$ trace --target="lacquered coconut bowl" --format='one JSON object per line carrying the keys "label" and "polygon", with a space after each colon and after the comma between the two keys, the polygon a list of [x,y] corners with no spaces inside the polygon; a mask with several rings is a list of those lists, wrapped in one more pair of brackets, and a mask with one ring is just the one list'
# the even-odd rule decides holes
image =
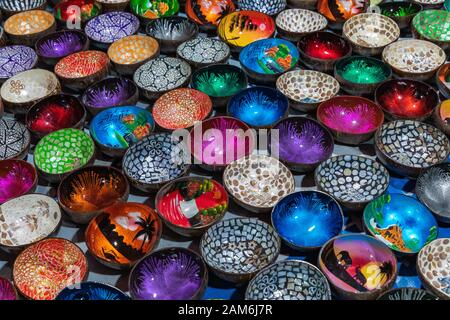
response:
{"label": "lacquered coconut bowl", "polygon": [[35,51],[31,48],[21,45],[13,45],[9,46],[0,47],[0,83],[2,83],[11,77],[17,74],[34,68],[38,62],[38,58]]}
{"label": "lacquered coconut bowl", "polygon": [[413,35],[417,38],[426,40],[434,43],[443,49],[448,54],[450,51],[450,32],[448,26],[450,22],[450,12],[445,10],[425,10],[418,13],[413,19],[411,24],[412,26]]}
{"label": "lacquered coconut bowl", "polygon": [[445,98],[450,99],[450,63],[445,63],[445,64],[441,66],[436,74],[436,83],[439,90],[445,97]]}
{"label": "lacquered coconut bowl", "polygon": [[308,10],[300,9],[288,9],[283,11],[278,14],[275,21],[276,23],[278,34],[281,37],[287,40],[293,41],[297,41],[305,34],[324,30],[328,23],[326,18],[322,15],[316,12]]}
{"label": "lacquered coconut bowl", "polygon": [[436,108],[433,114],[433,119],[436,126],[443,132],[449,136],[450,134],[450,100],[445,100]]}
{"label": "lacquered coconut bowl", "polygon": [[445,1],[446,0],[413,0],[414,3],[418,3],[422,5],[423,8],[427,10],[432,9],[437,9],[441,8]]}
{"label": "lacquered coconut bowl", "polygon": [[286,0],[273,0],[269,1],[263,0],[237,0],[237,5],[240,10],[252,10],[257,11],[273,16],[275,16],[281,12],[286,6]]}
{"label": "lacquered coconut bowl", "polygon": [[23,160],[10,159],[8,160],[0,160],[0,184],[2,187],[0,190],[0,204],[1,204],[7,201],[35,191],[37,184],[37,172],[33,165]]}
{"label": "lacquered coconut bowl", "polygon": [[217,64],[223,64],[227,62],[231,54],[230,46],[218,39],[203,37],[198,37],[185,42],[184,42],[177,47],[177,57],[186,61],[194,70],[197,69],[208,66],[213,66]]}
{"label": "lacquered coconut bowl", "polygon": [[156,2],[143,1],[139,0],[130,0],[130,5],[131,11],[134,15],[138,16],[144,26],[149,23],[153,20],[176,15],[179,10],[179,0],[160,0]]}
{"label": "lacquered coconut bowl", "polygon": [[130,3],[130,0],[96,0],[96,2],[100,4],[103,12],[107,12],[114,11],[119,12],[123,11],[127,11],[128,8]]}
{"label": "lacquered coconut bowl", "polygon": [[363,1],[351,3],[347,3],[341,0],[318,0],[316,10],[323,15],[328,19],[328,27],[333,30],[337,31],[342,30],[344,24],[347,20],[356,15],[366,12],[366,11],[370,5],[370,1]]}
{"label": "lacquered coconut bowl", "polygon": [[389,290],[376,299],[379,300],[402,301],[415,301],[435,300],[439,299],[435,296],[422,289],[415,288],[411,287],[405,287],[403,288],[397,288]]}
{"label": "lacquered coconut bowl", "polygon": [[286,0],[288,9],[289,8],[297,8],[310,10],[312,11],[317,10],[317,4],[318,0]]}
{"label": "lacquered coconut bowl", "polygon": [[33,10],[45,10],[47,4],[47,0],[19,0],[21,1],[13,0],[2,0],[0,3],[0,8],[7,18],[17,13]]}
{"label": "lacquered coconut bowl", "polygon": [[130,297],[117,288],[110,285],[91,281],[86,282],[78,283],[78,286],[69,286],[60,291],[54,300],[64,300],[75,301],[84,300],[82,301],[91,300],[97,301],[108,300],[130,300]]}
{"label": "lacquered coconut bowl", "polygon": [[31,141],[31,137],[29,132],[25,125],[24,125],[13,118],[2,117],[4,118],[0,118],[0,135],[8,138],[0,142],[0,160],[17,159],[26,159],[27,157]]}
{"label": "lacquered coconut bowl", "polygon": [[383,2],[378,5],[380,9],[380,13],[390,18],[396,22],[400,29],[405,29],[409,27],[411,22],[415,15],[421,11],[423,7],[420,4],[408,1],[396,1],[392,2]]}
{"label": "lacquered coconut bowl", "polygon": [[227,14],[236,11],[235,1],[231,0],[213,0],[208,2],[204,2],[201,0],[185,0],[185,12],[188,18],[198,24],[201,31],[211,32],[216,30],[221,18]]}
{"label": "lacquered coconut bowl", "polygon": [[4,277],[0,277],[0,300],[4,300],[3,301],[7,300],[11,301],[12,300],[17,300],[19,299],[18,294],[12,282]]}
{"label": "lacquered coconut bowl", "polygon": [[[64,29],[79,29],[83,28],[89,20],[96,16],[100,14],[102,9],[101,5],[98,1],[94,0],[62,0],[55,2],[55,0],[52,0],[54,3],[53,13],[56,18],[59,28]],[[74,11],[72,6],[78,6],[80,10],[76,10]]]}

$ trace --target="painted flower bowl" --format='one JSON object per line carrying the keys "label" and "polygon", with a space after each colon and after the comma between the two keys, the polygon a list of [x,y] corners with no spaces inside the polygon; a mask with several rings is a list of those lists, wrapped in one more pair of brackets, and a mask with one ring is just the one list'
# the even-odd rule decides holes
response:
{"label": "painted flower bowl", "polygon": [[129,193],[129,185],[126,177],[121,171],[110,166],[89,166],[75,171],[62,180],[58,187],[57,193],[60,206],[73,222],[80,224],[87,224],[95,217],[101,213],[104,209],[118,202],[127,201]]}
{"label": "painted flower bowl", "polygon": [[83,127],[86,115],[86,111],[80,101],[74,96],[63,94],[50,96],[38,102],[27,112],[25,122],[31,134],[39,139],[51,132],[66,128],[75,128],[80,129]]}
{"label": "painted flower bowl", "polygon": [[340,88],[338,81],[330,75],[321,72],[310,70],[294,70],[285,73],[278,78],[276,82],[276,88],[288,98],[290,108],[292,108],[302,112],[308,112],[315,111],[317,107],[320,103],[336,96]]}
{"label": "painted flower bowl", "polygon": [[225,116],[219,116],[204,120],[199,124],[194,125],[190,132],[190,151],[194,159],[194,163],[206,170],[211,171],[219,171],[224,170],[227,165],[236,160],[252,153],[256,144],[256,140],[255,133],[250,129],[248,125],[236,118]]}
{"label": "painted flower bowl", "polygon": [[445,223],[450,223],[450,194],[448,191],[450,187],[450,165],[448,162],[433,166],[425,170],[418,178],[416,184],[416,194],[419,200],[431,211],[432,211],[437,219]]}
{"label": "painted flower bowl", "polygon": [[390,170],[400,175],[413,178],[417,178],[422,171],[434,165],[446,161],[450,151],[450,142],[443,132],[432,126],[421,122],[409,120],[397,120],[385,124],[378,130],[375,136],[375,149],[378,159]]}
{"label": "painted flower bowl", "polygon": [[351,45],[348,40],[332,32],[321,31],[307,34],[301,37],[297,45],[303,63],[308,67],[317,71],[329,73],[333,71],[334,66],[336,62],[343,58],[351,55],[352,49]]}
{"label": "painted flower bowl", "polygon": [[203,236],[200,243],[200,251],[206,263],[213,272],[220,278],[230,282],[237,283],[248,281],[261,270],[276,261],[280,250],[281,245],[280,240],[274,229],[268,224],[259,220],[246,218],[234,218],[232,219],[224,220],[211,227]]}
{"label": "painted flower bowl", "polygon": [[227,191],[233,198],[235,202],[247,210],[256,213],[267,213],[284,197],[294,191],[295,187],[294,177],[287,167],[275,158],[262,155],[252,155],[236,160],[226,167],[223,176],[224,185]]}
{"label": "painted flower bowl", "polygon": [[69,300],[73,301],[86,300],[130,300],[130,297],[117,288],[107,284],[96,282],[88,281],[90,282],[83,282],[75,286],[69,286],[60,291],[54,300]]}
{"label": "painted flower bowl", "polygon": [[47,5],[47,0],[19,0],[21,1],[13,0],[3,0],[1,1],[0,2],[0,8],[3,13],[7,16],[10,16],[21,12],[33,10],[38,10],[45,9]]}
{"label": "painted flower bowl", "polygon": [[297,41],[305,34],[324,30],[328,23],[327,19],[322,15],[316,12],[308,10],[302,9],[288,9],[283,11],[277,16],[276,21],[277,30],[279,36],[285,39],[292,41]]}
{"label": "painted flower bowl", "polygon": [[402,288],[397,288],[389,290],[376,299],[379,300],[403,301],[415,301],[434,300],[439,299],[435,296],[422,289],[415,288],[411,287],[404,287]]}
{"label": "painted flower bowl", "polygon": [[29,163],[22,160],[10,159],[8,160],[0,160],[0,204],[28,193],[32,193],[36,189],[37,183],[37,173],[35,168]]}
{"label": "painted flower bowl", "polygon": [[161,52],[167,54],[172,54],[176,52],[177,48],[180,44],[193,38],[197,37],[199,31],[198,24],[183,17],[175,16],[173,17],[164,18],[152,20],[146,27],[146,33],[159,41],[161,48]]}
{"label": "painted flower bowl", "polygon": [[412,21],[412,29],[415,36],[421,39],[427,40],[433,42],[444,50],[448,53],[450,50],[450,32],[449,28],[450,18],[450,12],[443,10],[425,10],[420,12],[416,15]]}
{"label": "painted flower bowl", "polygon": [[290,42],[286,40],[275,38],[270,39],[264,39],[253,42],[242,49],[239,56],[239,60],[242,67],[250,79],[251,79],[255,82],[264,83],[274,83],[281,74],[291,70],[297,65],[299,58],[299,53],[296,47]]}
{"label": "painted flower bowl", "polygon": [[225,43],[217,39],[204,37],[198,37],[182,43],[177,49],[177,56],[190,64],[195,69],[211,65],[226,63],[230,57],[231,51],[229,46]]}
{"label": "painted flower bowl", "polygon": [[35,166],[39,174],[48,181],[52,183],[60,182],[63,176],[94,161],[95,151],[94,143],[90,136],[81,130],[69,128],[59,130],[51,133],[42,138],[35,147],[34,156],[34,160]]}
{"label": "painted flower bowl", "polygon": [[258,40],[271,38],[274,34],[276,30],[275,20],[268,15],[260,12],[247,10],[233,12],[223,17],[220,21],[217,32],[220,39],[229,45],[233,51],[239,51],[244,47],[253,42]]}
{"label": "painted flower bowl", "polygon": [[324,245],[320,251],[318,259],[318,264],[320,269],[325,275],[330,283],[342,298],[356,300],[373,300],[388,290],[394,285],[397,274],[397,261],[395,255],[384,243],[370,236],[361,234],[346,234],[334,238],[330,240]]}
{"label": "painted flower bowl", "polygon": [[182,87],[187,86],[190,80],[192,70],[188,63],[180,59],[171,57],[161,57],[149,61],[138,68],[134,74],[133,79],[136,85],[139,87],[140,91],[144,97],[150,100],[154,100],[158,98],[168,91]]}
{"label": "painted flower bowl", "polygon": [[124,155],[122,165],[123,171],[133,186],[145,192],[154,192],[158,190],[165,184],[186,174],[189,168],[185,160],[187,156],[185,151],[186,145],[181,142],[173,141],[171,133],[153,133],[139,142],[131,146]]}
{"label": "painted flower bowl", "polygon": [[245,300],[331,300],[331,290],[326,278],[318,268],[308,262],[297,260],[283,260],[275,263],[258,273],[250,282],[247,288],[245,296]]}
{"label": "painted flower bowl", "polygon": [[271,216],[272,224],[279,235],[287,245],[296,250],[304,251],[309,250],[318,250],[325,242],[341,233],[344,226],[344,219],[341,207],[335,199],[326,193],[318,191],[301,191],[289,195],[281,199],[273,208]]}
{"label": "painted flower bowl", "polygon": [[89,47],[89,40],[85,33],[81,31],[72,29],[73,30],[64,30],[51,33],[39,39],[36,43],[35,48],[40,61],[46,64],[53,66],[61,59],[69,55],[81,51],[86,51]]}
{"label": "painted flower bowl", "polygon": [[94,116],[103,110],[114,107],[130,105],[134,105],[138,102],[139,96],[139,90],[132,80],[124,77],[111,77],[99,81],[88,87],[83,93],[81,97],[81,101],[88,111]]}
{"label": "painted flower bowl", "polygon": [[441,238],[433,241],[424,247],[418,254],[416,266],[417,272],[422,283],[426,289],[441,299],[448,300],[450,299],[450,276],[449,271],[450,249],[450,238]]}
{"label": "painted flower bowl", "polygon": [[134,106],[121,106],[107,109],[97,114],[92,120],[89,128],[91,136],[96,144],[103,153],[111,157],[122,157],[128,148],[150,134],[155,129],[155,123],[151,113],[144,109]]}
{"label": "painted flower bowl", "polygon": [[130,294],[133,300],[196,300],[201,299],[206,288],[208,280],[208,272],[207,267],[201,256],[194,252],[188,249],[175,247],[158,250],[148,255],[138,262],[132,270],[129,279]]}
{"label": "painted flower bowl", "polygon": [[10,42],[13,44],[30,46],[34,46],[37,40],[43,36],[56,31],[56,24],[54,16],[49,12],[42,10],[32,10],[15,14],[7,19],[4,24],[4,30]]}
{"label": "painted flower bowl", "polygon": [[450,135],[450,100],[445,100],[436,108],[433,114],[433,118],[434,122],[439,129],[443,132],[448,135]]}
{"label": "painted flower bowl", "polygon": [[332,29],[338,30],[342,29],[344,22],[354,16],[365,12],[368,6],[370,1],[366,0],[357,1],[349,3],[344,0],[318,0],[317,5],[317,11],[323,15],[327,18],[329,23],[329,27]]}
{"label": "painted flower bowl", "polygon": [[437,86],[439,90],[445,98],[450,99],[450,63],[446,63],[440,67],[436,75],[436,80]]}
{"label": "painted flower bowl", "polygon": [[227,111],[229,115],[242,121],[251,127],[260,128],[265,128],[270,127],[279,120],[283,118],[287,115],[289,106],[288,99],[278,90],[267,87],[260,87],[256,86],[243,90],[234,96],[229,100]]}
{"label": "painted flower bowl", "polygon": [[395,42],[385,47],[382,54],[383,61],[389,64],[395,73],[399,76],[421,81],[424,81],[432,78],[441,65],[443,65],[446,59],[446,55],[443,49],[436,45],[428,41],[412,39],[408,39]]}
{"label": "painted flower bowl", "polygon": [[353,211],[361,211],[372,200],[386,192],[390,179],[388,171],[379,163],[367,157],[352,155],[340,155],[332,157],[323,163],[316,169],[314,178],[318,189],[324,191],[332,196],[344,207]]}
{"label": "painted flower bowl", "polygon": [[165,17],[169,17],[177,14],[179,10],[179,0],[158,0],[154,1],[142,0],[131,0],[130,5],[132,13],[138,16],[144,24],[148,23],[152,20],[161,18]]}
{"label": "painted flower bowl", "polygon": [[26,46],[20,45],[13,45],[11,46],[5,46],[0,48],[0,83],[2,83],[11,77],[21,72],[26,71],[32,69],[36,66],[38,59],[35,51],[31,48]]}
{"label": "painted flower bowl", "polygon": [[363,142],[369,140],[377,130],[384,123],[384,116],[383,112],[378,105],[371,100],[355,96],[336,96],[320,104],[317,110],[317,119],[332,132],[335,141],[351,145],[358,145]]}
{"label": "painted flower bowl", "polygon": [[193,73],[191,80],[191,87],[204,93],[210,97],[215,108],[222,108],[226,106],[232,96],[247,88],[248,82],[245,72],[239,67],[228,64],[214,64],[199,69]]}
{"label": "painted flower bowl", "polygon": [[108,12],[95,17],[88,22],[84,30],[86,34],[92,42],[92,44],[101,49],[105,49],[112,43],[124,37],[132,35],[138,32],[140,26],[139,19],[131,13],[125,12]]}
{"label": "painted flower bowl", "polygon": [[12,282],[5,278],[1,277],[0,278],[0,300],[17,300],[19,299],[17,293],[17,292]]}
{"label": "painted flower bowl", "polygon": [[233,0],[213,0],[206,2],[199,0],[186,0],[185,12],[189,19],[193,21],[199,25],[202,30],[207,31],[211,31],[216,29],[221,19],[227,14],[235,11],[236,7]]}
{"label": "painted flower bowl", "polygon": [[25,125],[14,119],[4,117],[0,119],[0,160],[15,159],[24,159],[27,157],[29,148],[30,147],[31,137],[29,132]]}
{"label": "painted flower bowl", "polygon": [[19,254],[14,262],[13,271],[13,277],[14,283],[19,292],[26,298],[36,300],[53,300],[63,288],[81,282],[87,276],[88,270],[87,261],[81,249],[71,241],[60,238],[48,238],[38,242],[27,248]]}
{"label": "painted flower bowl", "polygon": [[422,11],[422,5],[414,2],[406,1],[396,1],[394,2],[385,2],[378,4],[381,14],[390,18],[396,22],[400,29],[405,29],[409,27],[412,20],[416,14]]}
{"label": "painted flower bowl", "polygon": [[286,0],[237,0],[237,4],[240,10],[252,10],[262,12],[269,15],[276,15],[282,11],[286,6]]}
{"label": "painted flower bowl", "polygon": [[334,75],[343,90],[352,95],[359,96],[372,96],[375,90],[379,84],[391,78],[392,76],[392,68],[386,63],[376,58],[361,56],[350,56],[340,60],[335,64],[334,71]]}
{"label": "painted flower bowl", "polygon": [[160,46],[157,40],[151,37],[140,35],[132,35],[120,39],[111,44],[107,53],[116,72],[121,75],[128,76],[132,76],[138,68],[150,60],[158,56],[160,52]]}
{"label": "painted flower bowl", "polygon": [[177,233],[183,236],[190,237],[200,236],[209,228],[223,218],[228,207],[228,195],[223,186],[215,180],[199,177],[184,177],[176,180],[166,185],[158,191],[155,202],[158,215],[164,222],[167,227]]}
{"label": "painted flower bowl", "polygon": [[117,203],[102,210],[102,213],[92,220],[89,224],[85,232],[86,244],[91,254],[101,263],[113,269],[125,269],[130,267],[157,247],[161,236],[162,228],[162,224],[155,211],[151,208],[145,205],[133,202],[126,202],[124,203]]}
{"label": "painted flower bowl", "polygon": [[55,66],[54,70],[63,85],[70,89],[78,91],[86,89],[90,85],[106,77],[109,69],[110,60],[107,54],[101,51],[89,50],[90,51],[85,51],[74,53],[60,60]]}
{"label": "painted flower bowl", "polygon": [[[102,8],[101,7],[97,0],[61,0],[55,4],[54,9],[54,14],[61,28],[75,29],[79,29],[85,25],[87,21],[100,14]],[[74,10],[74,7],[78,7],[80,10]]]}
{"label": "painted flower bowl", "polygon": [[96,2],[100,4],[103,12],[107,12],[114,11],[118,12],[125,11],[129,7],[130,1],[131,0],[96,0]]}

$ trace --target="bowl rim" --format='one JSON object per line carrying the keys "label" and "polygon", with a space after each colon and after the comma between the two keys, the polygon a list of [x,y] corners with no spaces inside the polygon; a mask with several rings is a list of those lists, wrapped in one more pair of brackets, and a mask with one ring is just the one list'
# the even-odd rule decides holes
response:
{"label": "bowl rim", "polygon": [[[262,12],[271,16],[275,16],[277,15],[287,7],[286,0],[278,0],[278,1],[273,4],[283,4],[284,2],[284,5],[282,9],[278,10],[278,12],[272,13]],[[246,1],[244,0],[240,0],[236,5],[236,9],[243,10],[251,10],[253,9],[248,9],[242,8],[242,6],[241,2]],[[258,11],[261,10],[260,6],[259,6],[255,9],[252,10]],[[258,2],[256,3],[260,5],[260,2]],[[249,4],[245,5],[248,6],[248,5]],[[264,5],[266,5],[265,3]],[[272,6],[273,8],[273,5]]]}
{"label": "bowl rim", "polygon": [[[309,33],[302,35],[297,43],[297,48],[300,54],[300,56],[305,56],[311,59],[312,59],[326,63],[327,62],[336,62],[346,57],[351,56],[352,52],[352,47],[350,42],[344,37],[333,32],[329,31],[317,31],[315,32]],[[346,46],[348,48],[347,52],[340,57],[331,59],[328,59],[320,58],[308,55],[300,46],[301,40],[302,40],[307,37],[310,37],[314,35],[320,36],[325,34],[330,35],[332,36],[330,37],[335,37],[335,38],[345,42]]]}
{"label": "bowl rim", "polygon": [[[128,297],[126,298],[130,299],[129,295],[128,295],[117,287],[107,283],[99,281],[84,281],[79,283],[80,286],[85,285],[95,285],[93,286],[99,285],[105,287],[106,287],[110,290],[120,295],[123,295],[122,298]],[[66,286],[65,288],[61,289],[54,299],[55,300],[67,300],[65,299],[58,299],[59,295],[66,289],[71,290],[82,290],[81,288],[79,289],[74,288],[72,289],[68,288],[71,286]],[[72,301],[76,301],[74,300],[69,300]],[[125,299],[121,299],[119,300],[123,300]]]}
{"label": "bowl rim", "polygon": [[10,285],[15,296],[15,299],[13,300],[18,300],[20,299],[17,289],[13,283],[14,282],[6,277],[2,276],[0,276],[0,282],[2,281],[6,281]]}
{"label": "bowl rim", "polygon": [[36,0],[32,3],[29,3],[30,7],[23,9],[18,8],[14,9],[10,8],[12,7],[7,8],[4,4],[4,0],[0,2],[0,7],[1,11],[5,12],[8,14],[13,14],[17,13],[22,12],[33,10],[39,10],[39,8],[46,5],[47,4],[47,0]]}
{"label": "bowl rim", "polygon": [[386,8],[390,8],[396,5],[400,7],[401,7],[402,4],[403,6],[408,5],[414,7],[417,11],[414,13],[409,14],[401,17],[391,16],[383,14],[384,15],[390,18],[395,21],[397,19],[401,18],[412,17],[414,16],[423,10],[423,5],[417,2],[404,0],[399,0],[401,1],[383,1],[377,6],[381,9]]}
{"label": "bowl rim", "polygon": [[[31,70],[35,68],[38,62],[38,55],[35,49],[21,44],[17,45],[12,44],[10,45],[4,46],[0,48],[0,52],[9,48],[20,48],[21,51],[29,51],[26,53],[28,53],[33,57],[34,57],[33,61],[31,65],[28,69],[18,72],[12,75],[13,76],[0,77],[3,81],[7,81],[10,78],[19,73],[26,71]],[[0,37],[3,32],[2,28],[0,31]]]}
{"label": "bowl rim", "polygon": [[[159,41],[175,42],[176,43],[181,41],[183,42],[191,40],[193,38],[188,38],[191,36],[195,38],[199,31],[199,27],[197,23],[194,22],[194,21],[182,16],[178,16],[174,15],[172,16],[162,17],[157,19],[153,19],[146,24],[145,29],[145,35],[146,35],[153,38],[158,40]],[[170,21],[168,20],[179,22],[184,22],[190,24],[194,29],[193,34],[188,36],[187,40],[181,39],[175,39],[159,38],[154,35],[150,32],[150,28],[155,24],[158,22],[166,21]]]}
{"label": "bowl rim", "polygon": [[[294,34],[299,35],[318,31],[322,31],[327,28],[328,24],[328,22],[327,18],[320,13],[319,12],[306,9],[300,7],[296,8],[285,7],[285,9],[282,9],[277,15],[275,19],[275,23],[276,27],[285,32]],[[311,30],[306,30],[298,31],[288,30],[280,26],[280,22],[282,14],[283,15],[288,13],[285,12],[291,12],[296,15],[302,15],[304,12],[307,16],[311,17],[314,16],[321,20],[320,27],[319,29],[310,31]]]}
{"label": "bowl rim", "polygon": [[[394,292],[398,292],[409,291],[421,292],[431,297],[436,298],[431,300],[438,300],[438,298],[433,294],[423,289],[414,287],[398,287],[396,288],[392,288],[386,291],[379,296],[376,300],[384,300]],[[402,299],[398,299],[398,301],[400,300]],[[418,300],[420,299],[415,299]]]}
{"label": "bowl rim", "polygon": [[[231,49],[229,44],[219,39],[206,37],[200,37],[198,36],[191,39],[185,41],[178,45],[176,49],[176,57],[186,62],[191,65],[191,64],[206,65],[206,66],[222,64],[227,64],[223,61],[227,61],[231,55]],[[196,61],[186,57],[181,53],[181,47],[186,45],[187,43],[192,41],[196,41],[195,47],[199,45],[199,43],[206,41],[210,41],[221,45],[226,54],[225,57],[217,61]]]}
{"label": "bowl rim", "polygon": [[[416,14],[412,20],[411,23],[412,28],[422,37],[428,41],[431,42],[449,43],[450,41],[450,36],[448,40],[444,40],[433,38],[420,32],[419,31],[416,26],[416,22],[419,18],[421,15],[432,14],[431,12],[435,13],[436,12],[446,12],[449,17],[449,22],[450,20],[450,11],[443,10],[445,9],[443,8],[439,9],[432,9],[422,10],[416,13]],[[420,3],[415,0],[414,1],[413,3],[420,4]],[[444,0],[440,3],[444,3]],[[428,4],[422,3],[426,5]]]}
{"label": "bowl rim", "polygon": [[[73,53],[59,60],[57,64],[55,65],[54,70],[55,75],[59,78],[65,81],[70,82],[77,81],[77,82],[86,80],[87,79],[95,78],[98,75],[108,71],[111,61],[109,57],[105,52],[97,50],[88,50],[84,51],[81,51]],[[100,69],[93,73],[84,76],[78,77],[67,77],[62,75],[58,72],[56,71],[56,67],[62,64],[63,61],[69,57],[73,56],[74,55],[82,55],[86,54],[94,52],[95,52],[106,58],[106,63]]]}
{"label": "bowl rim", "polygon": [[[449,92],[450,90],[450,82],[448,82],[449,84],[447,85],[443,82],[442,82],[440,78],[441,76],[445,76],[445,72],[443,71],[447,71],[447,72],[450,77],[450,62],[445,62],[444,64],[440,66],[436,74],[436,81],[438,85],[442,84],[443,85],[446,87],[448,87]],[[438,87],[439,91],[442,91],[439,89]],[[446,69],[448,70],[445,70]],[[444,100],[445,102],[445,99]]]}
{"label": "bowl rim", "polygon": [[[8,201],[19,197],[24,195],[29,194],[30,190],[31,190],[37,185],[38,181],[38,176],[37,171],[33,164],[25,160],[18,159],[14,158],[10,158],[8,159],[4,159],[0,160],[0,167],[3,167],[3,164],[5,164],[5,162],[10,163],[18,163],[22,165],[26,166],[30,169],[33,176],[33,183],[31,187],[24,193],[17,197],[11,198],[4,202],[0,202],[0,206]],[[3,177],[0,177],[0,180],[3,180]]]}
{"label": "bowl rim", "polygon": [[[391,66],[386,62],[380,59],[369,56],[357,55],[351,55],[353,56],[348,56],[343,58],[336,62],[334,66],[334,74],[340,77],[345,81],[350,83],[353,84],[361,86],[377,85],[385,81],[390,80],[393,74],[393,72]],[[367,60],[376,63],[380,64],[388,73],[384,80],[372,83],[360,83],[354,82],[350,79],[345,78],[343,77],[341,72],[338,71],[338,68],[350,61],[354,59]]]}
{"label": "bowl rim", "polygon": [[[41,37],[37,40],[34,46],[34,49],[38,57],[42,59],[62,59],[70,54],[78,52],[83,51],[83,48],[89,45],[89,39],[85,33],[80,30],[74,29],[62,29],[64,30],[55,31]],[[67,33],[76,34],[78,38],[82,47],[79,51],[75,51],[71,53],[64,55],[56,57],[49,57],[43,54],[42,53],[39,48],[42,44],[48,40],[53,38],[53,37],[62,35]]]}
{"label": "bowl rim", "polygon": [[[153,59],[158,57],[160,53],[160,45],[158,41],[154,38],[147,35],[137,34],[126,36],[112,43],[109,47],[107,51],[107,55],[111,62],[116,65],[128,67],[133,68],[131,67],[140,66],[144,63],[148,62]],[[152,54],[138,61],[128,64],[121,63],[112,57],[112,48],[119,47],[122,45],[125,40],[130,40],[131,37],[135,38],[139,38],[147,42],[153,42],[156,46],[155,52]],[[132,79],[134,83],[134,78],[132,78]],[[137,83],[134,84],[137,86]]]}
{"label": "bowl rim", "polygon": [[[24,37],[36,36],[41,34],[51,29],[55,26],[56,26],[56,18],[49,12],[43,9],[34,9],[32,10],[22,11],[18,12],[6,19],[3,28],[6,34],[15,37],[26,38]],[[49,25],[44,28],[44,29],[30,33],[26,34],[22,33],[14,33],[10,32],[9,28],[7,28],[6,22],[11,21],[13,20],[9,20],[14,17],[14,18],[18,18],[19,14],[21,16],[32,15],[37,13],[38,12],[42,15],[46,16],[49,20]]]}

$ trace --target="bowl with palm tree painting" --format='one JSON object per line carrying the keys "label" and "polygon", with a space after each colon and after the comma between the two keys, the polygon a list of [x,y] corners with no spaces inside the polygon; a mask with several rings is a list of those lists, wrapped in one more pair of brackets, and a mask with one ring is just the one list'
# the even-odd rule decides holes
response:
{"label": "bowl with palm tree painting", "polygon": [[216,29],[221,19],[222,18],[229,13],[236,11],[235,1],[231,0],[210,0],[207,2],[200,0],[186,0],[185,11],[188,18],[193,21],[200,26],[200,30],[209,32]]}
{"label": "bowl with palm tree painting", "polygon": [[448,53],[450,50],[450,32],[449,28],[450,18],[450,12],[443,10],[425,10],[420,12],[413,18],[412,23],[412,30],[414,35],[418,38],[426,40],[434,43],[440,47]]}
{"label": "bowl with palm tree painting", "polygon": [[26,161],[14,159],[9,159],[7,160],[0,160],[0,204],[28,193],[33,193],[36,188],[38,179],[36,170],[33,165]]}
{"label": "bowl with palm tree painting", "polygon": [[85,234],[86,244],[89,251],[97,261],[113,269],[127,269],[134,265],[141,259],[157,247],[161,236],[162,228],[162,223],[154,210],[146,205],[132,202],[116,203],[102,210],[102,213],[92,220],[87,227]]}
{"label": "bowl with palm tree painting", "polygon": [[379,84],[391,78],[392,76],[392,71],[389,65],[381,61],[381,60],[370,57],[360,56],[351,56],[342,59],[335,64],[334,71],[334,75],[343,90],[352,95],[359,96],[367,95],[366,96],[372,95]]}
{"label": "bowl with palm tree painting", "polygon": [[246,89],[233,96],[228,103],[227,114],[244,122],[248,125],[255,128],[264,128],[271,127],[276,122],[286,116],[288,111],[289,106],[288,99],[278,90],[267,87],[257,87],[259,86]]}
{"label": "bowl with palm tree painting", "polygon": [[82,300],[93,300],[97,301],[102,300],[130,300],[130,297],[117,288],[110,285],[91,281],[82,282],[75,286],[69,286],[60,291],[60,293],[56,296],[55,300],[69,300],[73,301]]}
{"label": "bowl with palm tree painting", "polygon": [[378,4],[381,14],[390,18],[396,22],[400,29],[404,29],[409,27],[411,21],[417,13],[422,10],[422,6],[418,3],[406,1],[394,1],[392,2],[385,2]]}
{"label": "bowl with palm tree painting", "polygon": [[389,290],[376,299],[378,300],[405,301],[413,301],[438,300],[437,297],[429,293],[425,290],[412,287],[405,287],[401,288],[396,288]]}
{"label": "bowl with palm tree painting", "polygon": [[218,108],[222,108],[227,105],[230,98],[242,90],[247,88],[248,83],[246,75],[242,69],[236,66],[225,64],[215,64],[201,68],[193,73],[191,80],[191,87],[200,91],[208,95],[211,99],[214,107]]}

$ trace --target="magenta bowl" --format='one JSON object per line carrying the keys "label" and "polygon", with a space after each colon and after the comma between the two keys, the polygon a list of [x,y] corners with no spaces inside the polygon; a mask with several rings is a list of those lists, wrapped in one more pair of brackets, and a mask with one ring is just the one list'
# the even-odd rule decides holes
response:
{"label": "magenta bowl", "polygon": [[32,193],[36,189],[37,183],[37,172],[33,165],[23,160],[10,159],[0,161],[0,204],[28,193]]}
{"label": "magenta bowl", "polygon": [[5,278],[1,277],[0,278],[0,300],[18,300],[17,293],[17,292],[12,282]]}

